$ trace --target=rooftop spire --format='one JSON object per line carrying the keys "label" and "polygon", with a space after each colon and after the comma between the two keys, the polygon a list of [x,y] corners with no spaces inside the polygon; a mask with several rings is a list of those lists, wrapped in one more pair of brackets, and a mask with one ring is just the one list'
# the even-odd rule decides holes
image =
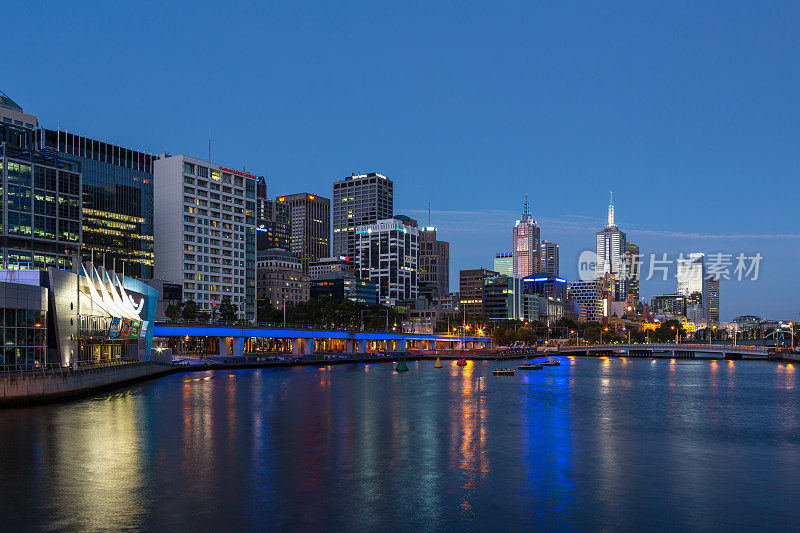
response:
{"label": "rooftop spire", "polygon": [[608,210],[608,222],[607,227],[612,227],[615,225],[614,222],[614,212],[613,195],[613,191],[610,191],[610,202]]}
{"label": "rooftop spire", "polygon": [[530,217],[530,208],[528,200],[528,196],[526,192],[525,197],[525,201],[523,205],[523,218],[528,217]]}

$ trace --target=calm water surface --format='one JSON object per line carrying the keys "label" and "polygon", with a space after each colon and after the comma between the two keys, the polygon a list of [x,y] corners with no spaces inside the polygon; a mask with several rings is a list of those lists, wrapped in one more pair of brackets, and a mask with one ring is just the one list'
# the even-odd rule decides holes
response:
{"label": "calm water surface", "polygon": [[120,392],[68,404],[1,411],[0,508],[4,530],[316,530],[511,530],[556,528],[569,530],[714,529],[799,529],[800,523],[800,395],[797,366],[749,361],[731,362],[563,358],[562,366],[497,378],[490,375],[495,363],[470,363],[464,370],[449,363],[439,371],[431,363],[409,363],[411,371],[399,376],[389,364],[187,373],[170,376]]}

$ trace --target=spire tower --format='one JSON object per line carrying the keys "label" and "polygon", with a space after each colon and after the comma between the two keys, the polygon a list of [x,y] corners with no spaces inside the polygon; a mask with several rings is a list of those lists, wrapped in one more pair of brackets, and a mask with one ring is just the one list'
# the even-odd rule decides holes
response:
{"label": "spire tower", "polygon": [[613,195],[613,191],[610,191],[610,202],[608,210],[608,220],[607,227],[614,227],[615,223],[614,222],[614,212]]}

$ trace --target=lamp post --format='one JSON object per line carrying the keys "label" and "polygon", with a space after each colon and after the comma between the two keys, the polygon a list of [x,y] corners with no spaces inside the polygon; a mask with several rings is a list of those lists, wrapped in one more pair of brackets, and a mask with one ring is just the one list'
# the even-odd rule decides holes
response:
{"label": "lamp post", "polygon": [[601,330],[600,345],[604,344],[603,338],[603,334],[604,330],[606,333],[608,330],[608,328],[606,327],[602,329]]}

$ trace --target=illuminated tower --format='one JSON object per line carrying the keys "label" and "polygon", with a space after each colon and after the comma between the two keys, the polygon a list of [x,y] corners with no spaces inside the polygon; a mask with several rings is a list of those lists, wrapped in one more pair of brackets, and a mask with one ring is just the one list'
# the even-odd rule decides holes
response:
{"label": "illuminated tower", "polygon": [[624,276],[619,275],[625,270],[626,236],[615,223],[615,216],[612,192],[608,212],[608,219],[606,227],[596,234],[596,248],[597,260],[595,273],[597,277],[609,277],[609,282],[613,281],[612,299],[616,301],[625,301],[627,294]]}
{"label": "illuminated tower", "polygon": [[539,269],[540,243],[540,230],[530,213],[530,208],[526,194],[523,209],[523,213],[521,219],[517,220],[513,232],[513,275],[517,278],[523,278],[538,273]]}

